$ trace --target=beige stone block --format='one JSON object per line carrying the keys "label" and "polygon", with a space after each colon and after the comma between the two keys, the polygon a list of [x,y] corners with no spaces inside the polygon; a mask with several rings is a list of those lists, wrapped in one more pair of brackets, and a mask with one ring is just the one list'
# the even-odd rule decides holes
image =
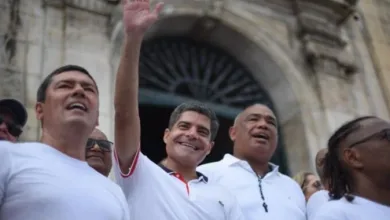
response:
{"label": "beige stone block", "polygon": [[39,139],[38,135],[39,135],[40,124],[39,123],[36,118],[34,106],[27,106],[28,120],[26,125],[24,128],[23,135],[22,133],[21,139],[24,141],[38,141]]}
{"label": "beige stone block", "polygon": [[390,36],[384,32],[383,25],[383,24],[379,19],[377,15],[373,16],[367,16],[366,18],[366,22],[367,26],[366,27],[368,30],[374,42],[383,43],[387,43]]}
{"label": "beige stone block", "polygon": [[43,13],[42,5],[42,1],[40,0],[21,0],[20,3],[20,12],[26,14],[33,16],[41,16]]}
{"label": "beige stone block", "polygon": [[353,119],[353,118],[357,116],[352,113],[347,113],[343,112],[335,111],[331,109],[325,109],[325,114],[326,114],[329,127],[329,128],[332,134],[337,129],[343,124],[348,121]]}
{"label": "beige stone block", "polygon": [[373,0],[363,0],[359,1],[359,7],[365,16],[370,15],[375,15],[375,17],[378,13],[378,11],[376,5],[375,5]]}
{"label": "beige stone block", "polygon": [[30,74],[39,75],[40,75],[41,69],[42,51],[42,49],[40,45],[29,44],[27,48],[26,63],[27,63],[26,72]]}
{"label": "beige stone block", "polygon": [[28,46],[25,42],[17,41],[15,47],[15,48],[10,49],[5,47],[5,44],[0,44],[0,68],[5,68],[14,71],[19,72],[23,72],[25,68],[26,52]]}
{"label": "beige stone block", "polygon": [[310,154],[309,149],[306,148],[307,144],[307,141],[303,132],[307,132],[302,130],[301,130],[304,126],[302,123],[301,117],[298,113],[297,115],[293,117],[283,125],[282,135],[284,136],[285,150],[289,159],[288,162],[291,174],[294,174],[302,170],[313,170],[313,166],[311,164],[312,162],[308,159],[311,158]]}
{"label": "beige stone block", "polygon": [[351,101],[351,85],[345,81],[336,76],[329,75],[328,73],[319,72],[315,74],[317,74],[319,87],[323,103],[326,109],[331,109],[345,112],[349,112],[352,108]]}
{"label": "beige stone block", "polygon": [[57,48],[45,48],[44,53],[44,57],[41,58],[44,59],[43,71],[41,72],[42,76],[42,79],[46,76],[51,72],[57,68],[63,65],[62,58],[62,53],[61,49]]}
{"label": "beige stone block", "polygon": [[108,139],[112,141],[114,136],[113,131],[111,129],[111,125],[112,119],[110,117],[102,115],[100,115],[99,120],[99,124],[98,128],[104,133],[105,133]]}
{"label": "beige stone block", "polygon": [[33,74],[27,74],[26,78],[26,88],[25,88],[27,92],[26,103],[27,106],[35,106],[36,100],[36,96],[38,88],[42,81],[42,80],[40,77],[40,76]]}

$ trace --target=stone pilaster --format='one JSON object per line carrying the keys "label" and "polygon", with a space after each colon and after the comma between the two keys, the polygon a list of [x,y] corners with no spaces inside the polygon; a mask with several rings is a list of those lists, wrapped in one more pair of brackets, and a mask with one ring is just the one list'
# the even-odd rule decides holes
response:
{"label": "stone pilaster", "polygon": [[0,84],[0,98],[6,97],[10,97],[18,99],[23,102],[24,100],[24,94],[23,71],[22,66],[23,62],[22,59],[25,54],[23,51],[25,48],[23,43],[19,41],[18,36],[21,27],[20,4],[20,0],[13,1],[1,1],[0,6],[2,12],[0,15],[0,76],[1,79]]}
{"label": "stone pilaster", "polygon": [[312,74],[310,76],[322,103],[322,107],[319,111],[323,113],[328,122],[327,126],[330,133],[342,123],[354,117],[353,106],[351,102],[350,96],[352,92],[353,79],[353,75],[358,72],[353,51],[344,29],[344,25],[351,15],[354,14],[356,1],[351,1],[329,0],[324,1],[308,0],[298,0],[296,4],[296,8],[299,27],[298,36],[302,43],[302,50]]}

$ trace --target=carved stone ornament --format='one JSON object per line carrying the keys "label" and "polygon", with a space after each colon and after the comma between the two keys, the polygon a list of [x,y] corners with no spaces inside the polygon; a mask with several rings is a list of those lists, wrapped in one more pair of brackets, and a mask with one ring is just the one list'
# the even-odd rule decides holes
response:
{"label": "carved stone ornament", "polygon": [[[357,0],[298,0],[296,3],[296,7],[299,24],[298,36],[301,40],[303,44],[303,51],[310,65],[312,65],[313,69],[317,72],[322,68],[324,73],[325,72],[332,72],[332,74],[344,77],[348,76],[356,72],[356,67],[353,54],[348,44],[347,40],[343,34],[342,29],[344,24],[355,11]],[[333,66],[331,71],[330,71],[329,66]]]}

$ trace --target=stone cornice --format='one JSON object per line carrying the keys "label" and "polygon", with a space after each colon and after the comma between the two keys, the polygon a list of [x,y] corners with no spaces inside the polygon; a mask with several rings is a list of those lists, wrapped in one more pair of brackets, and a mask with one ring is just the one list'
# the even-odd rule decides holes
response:
{"label": "stone cornice", "polygon": [[44,0],[44,4],[55,7],[65,7],[65,6],[77,8],[78,9],[87,11],[93,13],[104,15],[110,15],[111,11],[112,11],[114,6],[119,3],[119,0]]}
{"label": "stone cornice", "polygon": [[[348,39],[343,31],[344,27],[344,24],[355,11],[357,0],[296,0],[295,3],[297,19],[299,24],[298,31],[298,37],[303,44],[303,52],[310,64],[317,73],[322,67],[326,66],[327,70],[321,72],[329,72],[329,66],[338,66],[334,70],[334,74],[344,77],[356,72],[356,66],[353,53],[348,45]],[[330,65],[329,62],[334,62],[334,65]],[[328,65],[322,65],[325,61]]]}

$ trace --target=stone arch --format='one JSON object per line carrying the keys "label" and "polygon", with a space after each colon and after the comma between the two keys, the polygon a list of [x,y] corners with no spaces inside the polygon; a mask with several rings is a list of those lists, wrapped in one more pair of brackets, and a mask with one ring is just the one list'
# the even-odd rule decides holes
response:
{"label": "stone arch", "polygon": [[[293,174],[302,169],[314,169],[313,160],[317,149],[326,144],[321,133],[326,131],[325,125],[320,103],[315,92],[305,74],[306,70],[293,59],[293,52],[276,41],[270,32],[260,27],[244,16],[242,12],[233,10],[234,6],[225,9],[224,13],[217,15],[210,14],[207,16],[218,23],[218,28],[208,37],[208,41],[226,50],[248,68],[254,75],[258,82],[270,95],[282,126],[282,134],[284,138],[290,170]],[[177,35],[187,33],[186,27],[194,24],[203,14],[202,7],[190,5],[180,5],[168,15],[162,16],[145,38],[168,35]],[[112,66],[114,71],[118,64],[120,43],[123,37],[121,21],[118,21],[113,30],[111,37],[113,43]]]}

